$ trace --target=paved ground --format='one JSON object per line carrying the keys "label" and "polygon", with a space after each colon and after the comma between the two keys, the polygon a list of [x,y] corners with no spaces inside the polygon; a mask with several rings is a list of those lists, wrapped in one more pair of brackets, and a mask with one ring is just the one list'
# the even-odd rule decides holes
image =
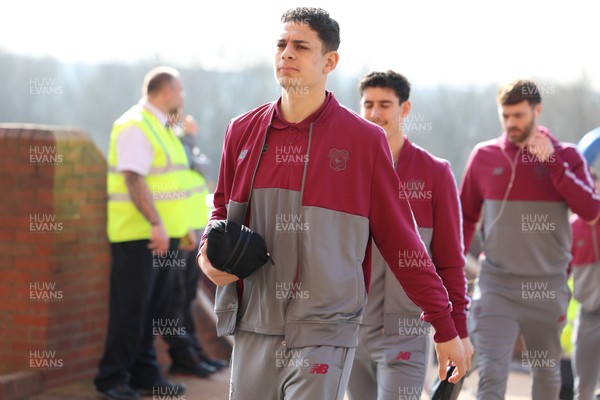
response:
{"label": "paved ground", "polygon": [[[179,397],[173,397],[173,400],[228,400],[229,375],[229,371],[225,370],[211,376],[210,378],[204,379],[180,376],[167,376],[171,382],[185,383],[186,387],[186,394]],[[98,396],[91,379],[50,390],[38,395],[27,398],[27,400],[96,400],[101,399],[104,397]],[[143,399],[151,400],[153,397],[144,397]]]}
{"label": "paved ground", "polygon": [[[174,382],[184,382],[187,390],[185,395],[174,400],[228,400],[229,371],[223,371],[212,376],[208,379],[200,379],[176,376],[168,378]],[[34,396],[28,398],[28,400],[96,400],[100,398],[96,393],[91,380],[77,382],[77,383],[47,391],[42,394]],[[523,400],[530,399],[530,379],[527,374],[518,372],[512,372],[509,381],[508,393],[505,400]],[[461,394],[458,400],[473,400],[477,382],[477,374],[474,374],[466,380]],[[145,397],[144,400],[149,400],[153,397]],[[432,377],[434,372],[430,372],[430,377]],[[424,395],[423,400],[428,398]]]}

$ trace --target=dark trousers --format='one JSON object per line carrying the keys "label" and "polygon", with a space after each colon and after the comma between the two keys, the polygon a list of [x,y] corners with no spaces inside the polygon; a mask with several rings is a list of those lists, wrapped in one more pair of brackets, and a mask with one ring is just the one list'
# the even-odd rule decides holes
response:
{"label": "dark trousers", "polygon": [[203,351],[195,333],[195,329],[194,320],[192,314],[192,303],[195,299],[197,294],[200,271],[196,263],[196,251],[190,252],[181,252],[184,262],[180,263],[182,267],[175,270],[174,287],[173,294],[170,298],[167,313],[170,318],[177,318],[179,321],[179,325],[185,327],[185,335],[162,336],[169,347],[169,353],[174,363],[188,365],[197,354]]}
{"label": "dark trousers", "polygon": [[[168,299],[172,293],[174,280],[174,268],[163,267],[169,263],[156,263],[157,258],[147,247],[149,240],[140,240],[131,242],[111,243],[112,264],[111,268],[110,287],[109,323],[105,351],[99,366],[99,372],[94,381],[98,390],[105,390],[126,383],[136,387],[149,387],[161,379],[154,346],[153,323],[162,318],[166,318]],[[179,239],[171,239],[169,254],[176,254]]]}

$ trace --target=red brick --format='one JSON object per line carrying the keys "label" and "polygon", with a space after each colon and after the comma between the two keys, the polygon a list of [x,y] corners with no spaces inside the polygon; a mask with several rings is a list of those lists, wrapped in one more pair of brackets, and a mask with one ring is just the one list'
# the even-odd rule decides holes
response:
{"label": "red brick", "polygon": [[10,282],[16,284],[27,284],[31,281],[32,277],[31,273],[26,272],[14,271],[7,271],[2,273],[2,278],[4,282]]}
{"label": "red brick", "polygon": [[[3,254],[1,255],[0,256],[0,271],[11,268],[14,262],[14,256],[10,255]],[[0,278],[0,281],[4,280]]]}
{"label": "red brick", "polygon": [[3,300],[2,303],[2,309],[7,310],[19,312],[28,312],[30,309],[30,305],[28,302],[21,300],[12,300],[8,299],[10,300]]}
{"label": "red brick", "polygon": [[34,255],[35,253],[36,257],[46,257],[50,256],[54,254],[54,247],[49,243],[44,243],[42,244],[35,245]]}
{"label": "red brick", "polygon": [[15,229],[18,228],[25,229],[29,229],[29,215],[2,215],[2,222],[3,228],[11,228]]}
{"label": "red brick", "polygon": [[16,269],[28,269],[35,270],[46,269],[50,269],[54,267],[54,263],[47,258],[40,258],[37,257],[33,258],[16,258],[14,264]]}
{"label": "red brick", "polygon": [[15,231],[9,230],[11,231],[5,230],[3,229],[5,228],[0,228],[4,230],[0,230],[0,241],[5,241],[9,242],[13,241],[15,237],[14,232]]}
{"label": "red brick", "polygon": [[17,325],[29,326],[40,327],[47,326],[48,322],[48,316],[24,315],[14,315],[13,320],[14,324]]}
{"label": "red brick", "polygon": [[21,164],[15,161],[10,160],[12,161],[5,160],[5,161],[0,163],[0,167],[2,171],[2,173],[7,174],[16,175],[20,172]]}
{"label": "red brick", "polygon": [[51,204],[54,202],[54,192],[51,190],[38,190],[35,194],[35,199],[38,203],[42,203]]}
{"label": "red brick", "polygon": [[34,351],[39,349],[39,344],[33,343],[30,341],[22,341],[16,340],[12,342],[11,347],[14,353],[15,352],[22,352],[27,354],[31,351]]}
{"label": "red brick", "polygon": [[5,298],[9,297],[12,295],[13,291],[12,285],[9,285],[8,282],[4,281],[3,281],[1,282],[0,283],[0,297]]}

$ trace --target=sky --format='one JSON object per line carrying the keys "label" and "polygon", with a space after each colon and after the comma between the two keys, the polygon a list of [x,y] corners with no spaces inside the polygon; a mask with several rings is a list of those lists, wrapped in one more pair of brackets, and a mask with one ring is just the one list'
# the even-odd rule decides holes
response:
{"label": "sky", "polygon": [[249,0],[214,1],[174,0],[165,1],[105,0],[101,2],[56,0],[50,1],[13,0],[0,6],[3,17],[0,26],[0,50],[35,56],[49,55],[65,61],[133,63],[140,59],[151,60],[156,63],[180,66],[199,65],[207,69],[234,70],[257,64],[271,64],[280,27],[279,20],[284,10],[301,5],[323,7],[341,24],[340,62],[337,73],[352,74],[391,69],[403,73],[414,83],[424,85],[485,85],[520,78],[534,78],[540,86],[579,81],[584,75],[591,86],[600,90],[600,3],[592,0],[548,1],[527,0],[479,1],[474,0],[380,1],[324,0],[316,2]]}

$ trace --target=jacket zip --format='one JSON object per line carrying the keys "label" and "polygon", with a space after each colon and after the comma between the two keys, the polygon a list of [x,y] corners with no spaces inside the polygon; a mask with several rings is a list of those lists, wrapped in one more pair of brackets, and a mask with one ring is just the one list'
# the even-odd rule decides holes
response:
{"label": "jacket zip", "polygon": [[244,213],[243,222],[247,227],[250,224],[246,222],[246,216],[249,208],[253,190],[253,185],[260,161],[264,152],[267,139],[268,135],[268,131],[271,125],[270,122],[266,127],[260,153],[253,172],[249,188],[249,192],[246,209]]}
{"label": "jacket zip", "polygon": [[[309,129],[309,134],[307,148],[305,156],[304,165],[300,196],[299,213],[299,219],[302,224],[303,222],[303,211],[302,207],[303,201],[303,195],[305,187],[305,183],[309,158],[313,127],[314,125],[312,122]],[[298,282],[300,270],[301,253],[304,231],[301,230],[301,234],[298,237],[298,255],[296,276],[295,280],[295,284],[299,283]]]}
{"label": "jacket zip", "polygon": [[[303,223],[303,211],[302,213],[303,196],[307,171],[309,160],[310,149],[312,136],[313,126],[312,122],[309,128],[309,134],[307,148],[305,155],[304,161],[304,165],[303,174],[299,199],[299,219],[300,223]],[[294,283],[293,287],[297,288],[299,277],[301,265],[302,247],[302,240],[304,234],[302,230],[297,239],[298,241],[298,254],[296,274]],[[288,320],[287,316],[290,304],[291,304],[291,300],[289,298],[285,308],[284,315],[284,322]],[[285,340],[284,345],[285,347]]]}
{"label": "jacket zip", "polygon": [[484,227],[482,223],[482,239],[485,240],[485,230],[490,231],[493,226],[499,221],[503,213],[515,180],[516,176],[516,171],[518,164],[518,158],[521,154],[522,148],[518,148],[513,161],[510,157],[506,152],[504,147],[501,147],[501,152],[508,162],[511,169],[511,173],[509,182],[502,202],[501,207],[496,216],[489,225],[489,227]]}

